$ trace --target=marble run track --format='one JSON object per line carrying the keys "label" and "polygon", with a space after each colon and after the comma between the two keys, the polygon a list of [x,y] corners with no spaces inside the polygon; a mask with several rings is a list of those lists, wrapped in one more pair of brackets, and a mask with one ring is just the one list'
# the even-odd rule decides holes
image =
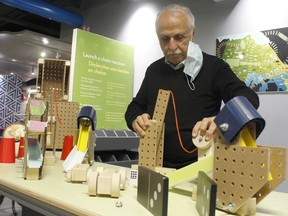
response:
{"label": "marble run track", "polygon": [[[96,111],[91,107],[87,106],[82,108],[80,112],[77,120],[79,132],[78,138],[77,145],[73,147],[72,151],[69,154],[63,164],[64,170],[65,171],[71,170],[76,164],[81,164],[85,157],[88,151],[89,163],[93,163],[94,159],[93,155],[92,154],[94,151],[94,144],[96,139],[94,131],[95,129],[96,115]],[[91,151],[89,151],[90,148]]]}

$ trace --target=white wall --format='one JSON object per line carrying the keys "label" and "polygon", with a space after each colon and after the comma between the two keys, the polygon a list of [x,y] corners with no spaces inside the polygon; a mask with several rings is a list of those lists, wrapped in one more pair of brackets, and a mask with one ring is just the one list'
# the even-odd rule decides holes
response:
{"label": "white wall", "polygon": [[[233,10],[229,13],[224,14],[215,11],[207,16],[201,16],[201,14],[197,15],[198,23],[198,42],[205,51],[215,54],[216,38],[219,36],[229,35],[239,33],[252,32],[287,27],[288,13],[287,14],[288,0],[240,0]],[[275,93],[273,94],[259,94],[260,98],[260,107],[258,110],[266,122],[266,127],[257,140],[257,145],[276,146],[288,146],[288,130],[287,126],[288,118],[288,93]],[[279,186],[276,190],[288,192],[288,180],[287,180]],[[288,173],[288,164],[287,162],[286,173]]]}
{"label": "white wall", "polygon": [[[204,51],[211,54],[215,54],[216,38],[221,36],[239,33],[287,27],[288,13],[287,14],[288,0],[227,0],[217,3],[211,0],[196,0],[170,1],[166,0],[148,1],[125,0],[109,1],[100,0],[94,1],[84,1],[82,9],[85,19],[85,24],[91,27],[89,31],[131,44],[135,47],[134,95],[137,93],[143,78],[147,66],[162,55],[154,29],[154,22],[156,13],[161,7],[173,2],[182,3],[190,7],[196,18],[196,41]],[[288,105],[287,94],[260,94],[260,104],[259,112],[266,121],[266,127],[256,142],[260,145],[287,146],[288,134],[286,124],[288,119],[287,115]],[[279,186],[276,190],[288,192],[288,180],[287,180]]]}

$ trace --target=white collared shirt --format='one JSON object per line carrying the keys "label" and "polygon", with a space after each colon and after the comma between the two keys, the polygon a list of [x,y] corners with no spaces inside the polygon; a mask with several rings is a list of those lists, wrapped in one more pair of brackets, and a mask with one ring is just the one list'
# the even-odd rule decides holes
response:
{"label": "white collared shirt", "polygon": [[185,66],[185,61],[186,59],[181,62],[175,66],[172,64],[165,58],[165,63],[166,63],[172,68],[175,70],[177,70]]}

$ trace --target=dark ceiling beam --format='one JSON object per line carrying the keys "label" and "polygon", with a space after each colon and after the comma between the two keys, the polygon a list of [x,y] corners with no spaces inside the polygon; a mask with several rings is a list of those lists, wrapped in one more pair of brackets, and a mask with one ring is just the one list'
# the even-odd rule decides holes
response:
{"label": "dark ceiling beam", "polygon": [[[34,22],[25,21],[25,19],[23,19],[23,17],[20,19],[13,17],[10,18],[6,16],[2,15],[0,15],[0,20],[5,22],[0,22],[1,23],[0,27],[1,31],[17,31],[26,29],[37,32],[54,37],[60,38],[60,32],[59,32],[61,25],[60,23],[55,23],[57,22],[52,23],[51,22],[49,27],[46,25],[39,25],[35,23],[35,19],[37,19],[37,17],[34,17]],[[44,18],[40,17],[38,19],[40,20]],[[18,25],[18,29],[17,27]]]}

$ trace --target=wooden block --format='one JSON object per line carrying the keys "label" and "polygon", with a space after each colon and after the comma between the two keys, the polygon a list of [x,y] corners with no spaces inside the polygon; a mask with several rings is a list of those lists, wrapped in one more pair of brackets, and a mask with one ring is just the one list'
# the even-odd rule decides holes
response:
{"label": "wooden block", "polygon": [[97,194],[100,195],[110,195],[111,193],[111,189],[112,175],[106,175],[102,173],[98,176],[97,187]]}
{"label": "wooden block", "polygon": [[120,190],[121,178],[121,174],[116,172],[112,174],[112,178],[110,188],[111,186],[111,194],[110,192],[111,197],[119,197],[120,195]]}
{"label": "wooden block", "polygon": [[45,154],[44,161],[44,165],[55,165],[56,159],[56,157],[52,154]]}
{"label": "wooden block", "polygon": [[192,188],[192,200],[196,202],[197,194],[197,185],[193,185]]}
{"label": "wooden block", "polygon": [[120,188],[121,190],[125,190],[126,184],[126,169],[124,168],[118,168],[120,169],[116,172],[119,173],[120,173],[121,182],[120,183]]}
{"label": "wooden block", "polygon": [[39,174],[40,171],[39,168],[31,168],[27,167],[26,170],[26,180],[39,180],[40,177]]}
{"label": "wooden block", "polygon": [[256,215],[256,198],[254,197],[246,201],[246,202],[236,213],[237,215],[242,216],[251,216]]}
{"label": "wooden block", "polygon": [[138,170],[138,164],[132,164],[131,167],[131,169],[136,170]]}
{"label": "wooden block", "polygon": [[97,182],[99,173],[96,171],[91,171],[90,173],[89,171],[88,180],[88,192],[89,196],[96,196],[97,194]]}
{"label": "wooden block", "polygon": [[83,182],[87,181],[87,173],[90,166],[88,165],[90,164],[76,164],[72,169],[67,171],[67,173],[66,177],[67,181],[78,182]]}
{"label": "wooden block", "polygon": [[102,169],[100,169],[98,178],[97,183],[97,194],[100,195],[111,195],[111,190],[112,180],[113,174],[117,171],[114,169],[105,169],[101,172]]}

